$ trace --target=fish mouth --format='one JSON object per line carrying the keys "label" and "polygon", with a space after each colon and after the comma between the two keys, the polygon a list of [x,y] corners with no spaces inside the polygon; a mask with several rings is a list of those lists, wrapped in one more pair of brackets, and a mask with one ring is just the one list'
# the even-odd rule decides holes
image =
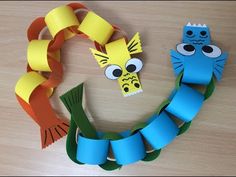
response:
{"label": "fish mouth", "polygon": [[203,42],[206,40],[201,39],[195,40],[197,39],[193,39],[189,41],[193,42],[193,44],[198,45],[203,45]]}
{"label": "fish mouth", "polygon": [[139,93],[142,93],[144,91],[141,89],[138,90],[130,93],[124,94],[124,97],[127,97],[135,95]]}
{"label": "fish mouth", "polygon": [[123,83],[125,81],[127,81],[131,80],[137,77],[133,76],[131,77],[130,77],[122,79]]}

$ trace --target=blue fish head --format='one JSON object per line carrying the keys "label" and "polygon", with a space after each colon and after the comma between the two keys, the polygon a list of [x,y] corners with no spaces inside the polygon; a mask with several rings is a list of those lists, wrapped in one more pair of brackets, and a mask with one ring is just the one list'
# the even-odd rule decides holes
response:
{"label": "blue fish head", "polygon": [[183,71],[184,71],[183,75],[182,80],[185,83],[191,83],[207,85],[210,81],[213,75],[214,74],[217,80],[221,79],[224,68],[224,66],[228,56],[227,53],[223,53],[220,48],[215,45],[211,44],[203,44],[199,45],[199,44],[188,43],[184,42],[186,43],[181,43],[176,45],[176,50],[170,50],[171,60],[175,74],[178,75]]}
{"label": "blue fish head", "polygon": [[182,42],[194,45],[209,45],[211,42],[210,31],[208,27],[204,24],[203,25],[199,24],[194,24],[188,23],[188,24],[184,26],[183,31],[183,38]]}

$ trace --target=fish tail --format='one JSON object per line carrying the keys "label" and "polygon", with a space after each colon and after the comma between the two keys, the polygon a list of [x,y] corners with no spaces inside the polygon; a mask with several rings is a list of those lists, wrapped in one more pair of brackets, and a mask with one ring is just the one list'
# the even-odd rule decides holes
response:
{"label": "fish tail", "polygon": [[69,124],[67,120],[63,120],[59,119],[55,122],[55,125],[51,126],[48,128],[41,127],[40,129],[41,135],[41,144],[43,149],[52,144],[56,141],[63,137],[63,136],[67,135],[69,128]]}

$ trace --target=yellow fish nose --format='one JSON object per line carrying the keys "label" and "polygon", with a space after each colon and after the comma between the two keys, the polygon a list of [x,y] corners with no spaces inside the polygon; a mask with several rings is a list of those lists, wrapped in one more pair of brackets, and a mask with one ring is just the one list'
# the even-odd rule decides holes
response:
{"label": "yellow fish nose", "polygon": [[134,95],[138,93],[141,93],[143,91],[141,85],[141,84],[138,77],[136,73],[124,73],[120,78],[119,76],[118,82],[122,91],[123,96],[126,97]]}

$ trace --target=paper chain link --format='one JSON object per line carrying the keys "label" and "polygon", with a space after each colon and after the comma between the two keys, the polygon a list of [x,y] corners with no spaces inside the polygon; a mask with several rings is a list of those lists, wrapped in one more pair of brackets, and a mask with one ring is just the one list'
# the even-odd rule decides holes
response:
{"label": "paper chain link", "polygon": [[[142,122],[136,125],[132,129],[120,133],[108,132],[98,132],[89,121],[82,107],[83,83],[61,96],[61,99],[71,115],[70,126],[67,120],[58,118],[48,99],[52,94],[54,90],[61,82],[63,73],[60,61],[60,49],[65,41],[76,35],[80,37],[91,39],[94,43],[97,50],[104,51],[104,46],[116,31],[121,32],[127,41],[126,35],[117,27],[110,24],[83,5],[79,3],[72,3],[52,10],[44,17],[37,18],[30,26],[27,33],[29,44],[27,54],[28,63],[27,68],[27,73],[21,77],[17,83],[15,88],[16,96],[21,106],[40,127],[42,148],[46,147],[68,133],[66,147],[69,158],[76,163],[98,165],[105,170],[114,170],[120,168],[124,165],[130,164],[140,160],[147,161],[152,161],[158,157],[162,149],[172,142],[178,136],[184,133],[190,126],[192,121],[199,111],[202,106],[203,102],[211,96],[215,88],[213,75],[210,82],[206,87],[203,93],[182,82],[183,72],[179,74],[176,80],[176,86],[167,100],[162,103],[155,112],[146,122]],[[47,27],[53,38],[50,40],[40,39],[40,34],[45,27]],[[78,10],[83,10],[88,12],[86,16],[81,22],[77,19],[81,17],[75,12]],[[180,127],[172,118],[176,118],[183,123]],[[147,142],[152,148],[150,151],[145,148]],[[109,156],[109,150],[112,150],[114,158]],[[78,127],[80,131],[77,138],[77,131]]]}
{"label": "paper chain link", "polygon": [[[162,102],[153,115],[145,122],[140,122],[131,129],[120,133],[110,132],[97,132],[94,127],[89,121],[82,107],[83,83],[72,89],[60,97],[62,101],[71,115],[70,129],[67,138],[67,143],[66,145],[67,153],[71,160],[78,164],[83,164],[98,165],[105,170],[111,170],[120,169],[124,165],[136,162],[140,160],[145,161],[153,161],[160,155],[161,149],[168,145],[170,143],[178,136],[186,132],[189,128],[193,119],[199,111],[204,100],[208,99],[212,94],[215,87],[213,78],[207,86],[203,94],[188,86],[180,82],[183,75],[183,71],[176,79],[176,86],[171,95],[168,99]],[[186,102],[186,109],[194,109],[192,114],[190,115],[181,114],[181,110],[177,112],[180,116],[172,111],[172,107],[175,107],[176,101]],[[182,125],[178,127],[178,125],[173,121],[173,117],[182,120]],[[194,95],[194,105],[189,101],[188,97]],[[109,155],[110,145],[112,150],[114,158],[110,159]],[[145,147],[145,143],[151,145],[152,149],[147,151]],[[79,128],[80,132],[78,136],[78,140],[76,141],[75,137],[77,137],[77,128]],[[168,113],[172,113],[171,117]]]}
{"label": "paper chain link", "polygon": [[[68,120],[60,119],[53,109],[48,99],[52,94],[54,90],[62,81],[63,71],[60,61],[60,50],[64,42],[76,35],[80,37],[92,40],[97,50],[102,51],[104,50],[104,46],[112,36],[113,34],[118,33],[124,37],[127,40],[125,32],[115,25],[112,25],[80,3],[71,3],[64,6],[61,6],[52,10],[44,17],[39,17],[32,22],[27,31],[27,35],[29,42],[27,53],[27,73],[22,76],[18,81],[15,87],[15,91],[17,99],[21,106],[40,127],[42,148],[46,147],[67,134],[69,126]],[[46,27],[52,36],[52,40],[41,39],[42,32]],[[81,21],[83,11],[87,12],[86,16]]]}

